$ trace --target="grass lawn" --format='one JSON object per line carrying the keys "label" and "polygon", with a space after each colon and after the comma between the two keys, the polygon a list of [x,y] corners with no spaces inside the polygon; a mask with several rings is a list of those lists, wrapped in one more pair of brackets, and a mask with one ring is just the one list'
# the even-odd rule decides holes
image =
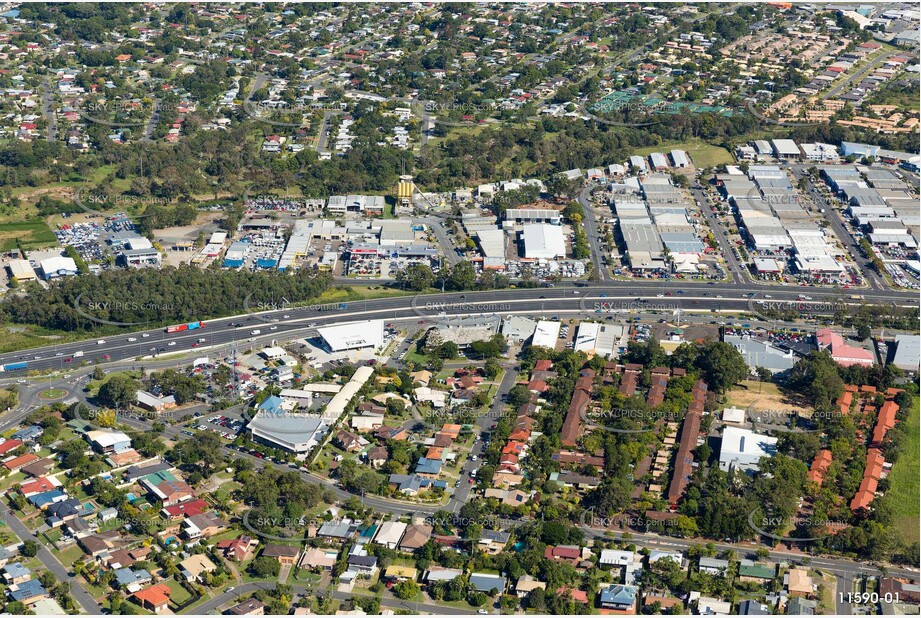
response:
{"label": "grass lawn", "polygon": [[84,551],[77,545],[75,544],[61,551],[54,550],[53,552],[65,568],[69,570],[72,569],[72,565],[77,561],[84,556]]}
{"label": "grass lawn", "polygon": [[54,388],[50,388],[45,390],[38,393],[38,397],[42,399],[49,400],[54,400],[59,399],[65,396],[68,393],[62,389]]}
{"label": "grass lawn", "polygon": [[6,252],[17,248],[17,239],[27,249],[42,247],[56,244],[57,240],[52,230],[43,221],[27,221],[25,222],[14,222],[0,223],[0,251]]}
{"label": "grass lawn", "polygon": [[176,607],[180,607],[189,602],[192,598],[191,593],[177,581],[171,578],[161,581],[164,583],[170,588],[172,592],[170,596],[170,605]]}
{"label": "grass lawn", "polygon": [[770,409],[775,410],[783,410],[793,413],[806,409],[801,403],[790,399],[776,384],[766,382],[750,381],[743,381],[726,394],[727,404],[744,409],[754,405],[756,410]]}
{"label": "grass lawn", "polygon": [[919,450],[921,446],[921,413],[919,413],[919,397],[915,396],[904,432],[907,437],[904,447],[899,449],[899,457],[894,465],[889,479],[890,483],[889,493],[899,498],[891,501],[894,512],[893,527],[906,543],[918,542],[919,536],[919,477],[921,470],[919,463]]}
{"label": "grass lawn", "polygon": [[139,372],[133,371],[126,371],[122,372],[113,372],[109,373],[101,380],[89,380],[86,387],[91,396],[95,397],[100,387],[114,376],[121,375],[136,378],[140,376]]}
{"label": "grass lawn", "polygon": [[731,153],[724,148],[708,144],[698,139],[684,142],[665,142],[653,147],[642,148],[635,151],[636,155],[645,156],[655,152],[666,152],[672,149],[681,149],[687,152],[698,169],[715,166],[721,164],[734,164],[734,159]]}
{"label": "grass lawn", "polygon": [[20,472],[15,473],[11,474],[1,480],[0,481],[0,491],[6,491],[11,487],[16,484],[21,484],[27,477],[26,473]]}
{"label": "grass lawn", "polygon": [[406,362],[412,362],[419,365],[424,365],[429,359],[424,355],[420,354],[415,351],[415,347],[414,345],[409,348],[407,352],[403,358]]}
{"label": "grass lawn", "polygon": [[318,298],[305,303],[307,305],[335,302],[341,302],[354,300],[384,298],[411,294],[411,292],[405,292],[372,284],[366,286],[335,286],[327,290]]}

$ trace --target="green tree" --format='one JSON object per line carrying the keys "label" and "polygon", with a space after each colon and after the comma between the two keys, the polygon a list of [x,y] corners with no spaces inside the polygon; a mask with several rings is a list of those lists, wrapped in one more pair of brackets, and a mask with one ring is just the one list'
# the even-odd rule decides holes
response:
{"label": "green tree", "polygon": [[121,374],[114,374],[99,389],[97,397],[101,404],[116,409],[122,409],[133,403],[136,399],[139,384],[137,380],[129,376]]}
{"label": "green tree", "polygon": [[276,559],[268,557],[260,556],[253,561],[250,566],[250,571],[253,576],[261,578],[277,577],[280,570],[280,564]]}
{"label": "green tree", "polygon": [[732,388],[734,384],[743,380],[749,375],[749,369],[745,362],[744,356],[731,344],[724,342],[709,342],[703,346],[697,360],[697,366],[703,372],[703,376],[709,387],[717,393],[722,393]]}
{"label": "green tree", "polygon": [[420,585],[410,580],[406,580],[399,583],[392,588],[394,595],[403,600],[407,600],[415,598],[421,591]]}

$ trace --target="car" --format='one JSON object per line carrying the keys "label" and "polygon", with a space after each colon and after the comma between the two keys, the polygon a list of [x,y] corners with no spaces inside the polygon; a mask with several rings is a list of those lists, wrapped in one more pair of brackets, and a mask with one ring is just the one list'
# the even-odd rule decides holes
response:
{"label": "car", "polygon": [[25,384],[28,382],[24,379],[19,379],[15,382],[18,384]]}
{"label": "car", "polygon": [[269,330],[277,330],[278,327],[274,325],[270,327]]}
{"label": "car", "polygon": [[191,346],[192,348],[196,348],[200,346],[201,345],[197,343],[193,343]]}
{"label": "car", "polygon": [[110,355],[106,354],[101,357],[105,360],[109,360],[110,359]]}
{"label": "car", "polygon": [[470,457],[470,459],[472,462],[476,462],[477,461],[477,457],[478,456],[474,455]]}
{"label": "car", "polygon": [[156,351],[157,349],[156,347],[152,347],[148,350],[151,351]]}
{"label": "car", "polygon": [[70,363],[73,362],[73,358],[71,357],[67,358],[65,360],[66,363]]}
{"label": "car", "polygon": [[150,337],[150,334],[148,333],[143,333],[142,336],[142,338],[146,338]]}
{"label": "car", "polygon": [[134,337],[130,337],[126,340],[129,342],[136,342],[137,340],[138,339]]}
{"label": "car", "polygon": [[59,357],[64,355],[63,352],[59,352],[54,355],[57,357]]}
{"label": "car", "polygon": [[480,614],[484,615],[488,614],[488,611],[482,608],[481,608],[477,610],[477,613]]}
{"label": "car", "polygon": [[174,341],[172,341],[167,344],[170,346],[175,346],[176,344],[176,342]]}
{"label": "car", "polygon": [[473,478],[469,478],[468,480],[468,484],[474,484],[475,482]]}
{"label": "car", "polygon": [[290,315],[288,314],[284,314],[283,317],[283,319],[289,319],[290,317]]}

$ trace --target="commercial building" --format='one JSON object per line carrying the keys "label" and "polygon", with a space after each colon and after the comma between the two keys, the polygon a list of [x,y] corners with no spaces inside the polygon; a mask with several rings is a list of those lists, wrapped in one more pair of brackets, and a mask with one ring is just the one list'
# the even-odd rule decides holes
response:
{"label": "commercial building", "polygon": [[774,156],[778,159],[799,159],[801,155],[800,149],[794,141],[790,139],[776,139],[771,141]]}
{"label": "commercial building", "polygon": [[138,390],[136,397],[137,405],[148,410],[156,412],[161,412],[167,409],[173,408],[177,405],[174,395],[166,395],[158,396],[143,390]]}
{"label": "commercial building", "polygon": [[726,426],[723,432],[719,458],[719,465],[720,469],[727,472],[733,470],[747,473],[757,471],[761,457],[772,457],[776,452],[777,438],[757,433],[750,430],[738,427]]}
{"label": "commercial building", "polygon": [[373,216],[382,216],[386,207],[386,201],[383,196],[361,195],[338,195],[329,197],[326,208],[331,215],[338,216],[361,213]]}
{"label": "commercial building", "polygon": [[559,210],[540,208],[510,208],[505,211],[505,219],[507,222],[520,223],[545,223],[558,226],[561,222],[561,214]]}
{"label": "commercial building", "polygon": [[902,370],[915,373],[919,372],[919,363],[921,363],[919,352],[921,352],[921,336],[917,335],[901,334],[895,336],[895,343],[896,349],[892,360],[892,364]]}
{"label": "commercial building", "polygon": [[561,227],[557,225],[543,224],[528,224],[523,226],[522,237],[524,248],[524,257],[530,259],[553,259],[566,256],[565,238]]}
{"label": "commercial building", "polygon": [[384,320],[369,320],[362,322],[355,322],[318,328],[319,333],[328,349],[333,352],[360,349],[378,349],[383,345],[384,337]]}
{"label": "commercial building", "polygon": [[35,281],[37,278],[35,271],[28,260],[18,259],[11,259],[7,266],[11,277],[15,277],[17,281],[24,282]]}
{"label": "commercial building", "polygon": [[816,331],[815,337],[817,346],[821,350],[828,350],[834,360],[839,364],[846,367],[855,364],[867,366],[873,366],[875,358],[873,352],[868,350],[847,344],[842,336],[834,332],[829,327]]}
{"label": "commercial building", "polygon": [[671,150],[670,155],[671,159],[675,168],[686,168],[690,166],[690,162],[688,158],[686,153],[682,150]]}
{"label": "commercial building", "polygon": [[792,351],[784,351],[766,342],[753,338],[726,334],[723,341],[732,344],[745,358],[746,363],[754,372],[754,368],[766,368],[773,374],[783,373],[791,369],[796,362],[797,358]]}
{"label": "commercial building", "polygon": [[550,349],[554,349],[557,343],[559,334],[561,327],[561,323],[557,321],[542,320],[538,322],[534,332],[531,346],[545,347]]}
{"label": "commercial building", "polygon": [[49,280],[66,276],[74,276],[78,274],[78,268],[73,258],[61,256],[56,256],[40,261],[39,266],[45,280]]}
{"label": "commercial building", "polygon": [[627,348],[627,334],[626,329],[623,325],[605,324],[590,322],[581,322],[574,343],[574,350],[595,354],[608,358],[617,357]]}
{"label": "commercial building", "polygon": [[266,410],[259,410],[250,422],[248,428],[253,441],[263,443],[298,454],[307,453],[320,442],[329,430],[329,427],[323,419],[315,415],[299,414],[292,413],[280,414],[271,413]]}

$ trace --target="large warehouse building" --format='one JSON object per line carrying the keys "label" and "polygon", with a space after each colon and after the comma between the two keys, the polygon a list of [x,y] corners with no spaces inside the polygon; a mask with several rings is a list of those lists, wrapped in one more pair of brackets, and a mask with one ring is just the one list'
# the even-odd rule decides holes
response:
{"label": "large warehouse building", "polygon": [[548,224],[528,224],[523,226],[522,236],[525,258],[536,259],[553,259],[566,256],[565,239],[562,227]]}
{"label": "large warehouse building", "polygon": [[382,347],[384,338],[384,320],[369,320],[367,321],[350,323],[318,328],[319,333],[329,350],[333,352],[368,348],[375,349]]}

